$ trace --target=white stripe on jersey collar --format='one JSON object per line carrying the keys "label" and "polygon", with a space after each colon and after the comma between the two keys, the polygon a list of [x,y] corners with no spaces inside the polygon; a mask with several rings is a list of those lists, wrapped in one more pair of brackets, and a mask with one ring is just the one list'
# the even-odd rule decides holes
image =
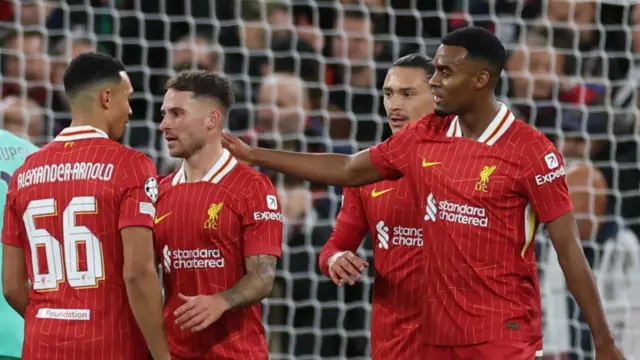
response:
{"label": "white stripe on jersey collar", "polygon": [[[500,109],[489,125],[478,139],[478,141],[490,146],[496,143],[500,138],[508,129],[515,120],[515,117],[505,104],[498,102],[500,105]],[[457,115],[451,123],[447,132],[447,137],[462,137],[462,131]]]}
{"label": "white stripe on jersey collar", "polygon": [[[224,149],[222,154],[213,166],[203,177],[200,181],[212,182],[216,184],[220,182],[234,167],[237,163],[237,159],[231,155],[227,149]],[[175,175],[172,181],[172,185],[182,184],[186,182],[186,175],[184,169],[184,161],[182,165]]]}
{"label": "white stripe on jersey collar", "polygon": [[53,141],[72,141],[85,139],[98,138],[103,138],[108,139],[108,135],[103,131],[94,127],[86,125],[88,126],[78,126],[68,127],[62,130],[59,134]]}

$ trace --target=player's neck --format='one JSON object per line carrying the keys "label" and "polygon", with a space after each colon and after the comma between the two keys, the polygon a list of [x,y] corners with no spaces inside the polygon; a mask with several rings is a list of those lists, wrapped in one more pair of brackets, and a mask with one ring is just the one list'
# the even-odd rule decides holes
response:
{"label": "player's neck", "polygon": [[188,158],[184,159],[184,170],[187,182],[196,182],[201,180],[221,157],[223,152],[222,144],[218,142],[213,144],[207,144],[198,151]]}
{"label": "player's neck", "polygon": [[470,139],[477,140],[484,132],[500,110],[500,106],[494,98],[490,101],[483,102],[481,106],[477,106],[474,110],[458,116],[459,121],[463,137]]}
{"label": "player's neck", "polygon": [[108,134],[108,129],[105,123],[97,120],[98,117],[90,114],[77,112],[72,111],[72,120],[69,127],[84,126],[90,126],[103,131]]}

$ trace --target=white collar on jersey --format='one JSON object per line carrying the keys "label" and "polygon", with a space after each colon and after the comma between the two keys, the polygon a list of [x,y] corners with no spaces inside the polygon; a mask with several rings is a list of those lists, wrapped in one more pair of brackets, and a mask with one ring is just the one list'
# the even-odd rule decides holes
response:
{"label": "white collar on jersey", "polygon": [[[499,102],[500,106],[500,109],[489,125],[478,139],[478,141],[490,146],[496,143],[500,138],[508,129],[515,120],[515,117],[505,104]],[[447,132],[447,137],[462,137],[462,131],[457,115],[451,123]]]}
{"label": "white collar on jersey", "polygon": [[[211,182],[215,184],[219,183],[234,167],[238,162],[236,158],[232,156],[228,150],[224,149],[222,154],[213,166],[203,177],[200,181]],[[184,169],[184,161],[181,167],[175,175],[172,181],[172,185],[182,184],[186,182],[186,175]]]}
{"label": "white collar on jersey", "polygon": [[78,126],[68,127],[62,130],[59,134],[53,141],[64,141],[62,142],[71,141],[95,138],[103,138],[108,139],[108,135],[103,131],[94,127],[86,125],[88,126]]}

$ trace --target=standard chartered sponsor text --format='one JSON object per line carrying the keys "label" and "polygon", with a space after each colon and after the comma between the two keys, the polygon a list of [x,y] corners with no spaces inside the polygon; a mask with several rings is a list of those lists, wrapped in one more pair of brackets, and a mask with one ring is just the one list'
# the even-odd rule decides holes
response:
{"label": "standard chartered sponsor text", "polygon": [[19,189],[32,185],[47,183],[62,182],[80,180],[93,180],[108,181],[113,178],[114,169],[114,165],[109,163],[78,162],[80,163],[68,163],[41,165],[18,174],[17,179]]}
{"label": "standard chartered sponsor text", "polygon": [[394,245],[411,246],[423,246],[423,236],[422,229],[417,228],[405,227],[401,226],[397,226],[393,228],[393,233],[392,242]]}
{"label": "standard chartered sponsor text", "polygon": [[171,265],[173,269],[193,269],[216,268],[222,268],[225,264],[224,258],[223,258],[219,249],[178,249],[170,251],[172,260]]}
{"label": "standard chartered sponsor text", "polygon": [[466,204],[459,204],[443,200],[445,201],[439,201],[438,206],[438,217],[442,220],[467,225],[486,227],[488,226],[488,220],[485,209],[480,207],[476,207]]}

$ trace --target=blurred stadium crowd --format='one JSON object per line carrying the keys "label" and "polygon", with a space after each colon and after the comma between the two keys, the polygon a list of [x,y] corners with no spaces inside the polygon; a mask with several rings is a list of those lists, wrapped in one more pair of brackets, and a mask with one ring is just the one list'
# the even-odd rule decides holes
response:
{"label": "blurred stadium crowd", "polygon": [[[381,100],[381,89],[386,71],[394,60],[409,53],[433,54],[443,33],[468,24],[485,26],[500,36],[510,55],[497,95],[523,120],[533,124],[554,140],[568,161],[567,177],[576,210],[585,251],[597,276],[610,319],[627,354],[640,358],[640,317],[640,166],[638,160],[638,85],[640,66],[640,6],[630,1],[562,0],[183,0],[78,0],[56,1],[0,0],[1,73],[0,125],[42,147],[71,122],[61,77],[70,59],[79,53],[98,50],[113,55],[125,63],[136,91],[132,100],[133,116],[122,142],[149,154],[165,175],[177,165],[168,157],[158,127],[165,79],[179,69],[194,68],[225,72],[233,81],[237,102],[230,114],[227,127],[254,144],[282,149],[352,153],[384,140],[390,134]],[[340,204],[340,189],[304,183],[292,178],[271,174],[281,193],[285,223],[285,243],[278,284],[264,311],[273,358],[367,357],[371,276],[354,286],[339,290],[319,273],[316,256],[329,235]],[[591,359],[591,346],[584,322],[569,296],[543,231],[538,240],[545,318],[545,353],[575,359]],[[371,241],[360,251],[370,255]]]}

